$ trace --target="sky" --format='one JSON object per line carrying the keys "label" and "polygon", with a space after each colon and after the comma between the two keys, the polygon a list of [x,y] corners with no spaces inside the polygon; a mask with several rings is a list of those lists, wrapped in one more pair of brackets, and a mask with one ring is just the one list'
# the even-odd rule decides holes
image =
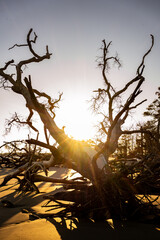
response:
{"label": "sky", "polygon": [[[26,49],[19,48],[15,48],[9,51],[7,49],[17,43],[24,43],[28,32],[31,27],[38,36],[37,43],[35,47],[39,54],[45,54],[45,45],[49,45],[49,51],[52,52],[52,58],[41,63],[30,65],[25,72],[26,76],[31,73],[34,88],[49,94],[54,98],[58,98],[58,92],[63,92],[63,99],[57,112],[55,120],[59,127],[66,126],[66,133],[78,138],[92,138],[95,134],[95,128],[92,127],[96,124],[97,119],[92,113],[87,102],[93,94],[93,90],[103,86],[103,82],[100,70],[97,68],[96,57],[101,55],[100,49],[102,40],[112,41],[111,53],[118,52],[123,67],[118,71],[115,67],[109,74],[109,78],[117,90],[128,81],[135,76],[137,68],[141,61],[143,55],[150,46],[151,43],[150,34],[153,34],[155,38],[155,44],[153,50],[146,60],[146,66],[144,74],[146,80],[143,86],[143,92],[139,100],[146,98],[149,100],[134,112],[132,117],[133,121],[137,122],[142,120],[142,114],[155,97],[155,92],[160,84],[160,1],[158,0],[51,0],[0,0],[0,67],[3,67],[5,62],[13,58],[17,61],[24,59],[29,56]],[[25,107],[25,102],[22,97],[12,92],[0,89],[0,145],[5,141],[26,138],[27,130],[14,130],[6,136],[4,136],[4,129],[5,119],[9,119],[15,111],[23,116],[27,116],[27,110]]]}

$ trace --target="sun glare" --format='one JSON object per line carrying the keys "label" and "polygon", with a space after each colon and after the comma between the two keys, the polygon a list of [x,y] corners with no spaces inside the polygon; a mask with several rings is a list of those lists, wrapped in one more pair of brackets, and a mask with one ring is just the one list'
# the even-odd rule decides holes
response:
{"label": "sun glare", "polygon": [[91,138],[93,138],[94,133],[93,120],[93,115],[92,115],[90,110],[88,109],[87,108],[87,104],[81,102],[77,100],[73,100],[73,101],[64,102],[63,106],[61,107],[60,108],[59,112],[57,113],[56,122],[58,124],[60,123],[62,127],[65,126],[64,131],[65,129],[65,133],[77,140],[87,140]]}
{"label": "sun glare", "polygon": [[[77,140],[87,140],[92,139],[95,135],[95,128],[93,127],[95,123],[95,118],[94,116],[88,108],[88,106],[85,102],[81,102],[81,101],[77,99],[76,101],[75,98],[72,102],[72,100],[68,101],[63,101],[59,109],[56,113],[56,116],[55,121],[57,125],[57,126],[61,128],[65,126],[64,130],[66,134],[70,137],[72,137]],[[7,135],[4,139],[6,141],[10,141],[15,140],[16,135],[18,140],[23,139],[27,139],[28,133],[28,129],[24,127],[19,130],[15,127],[14,126],[11,132],[11,133]],[[43,133],[43,124],[37,120],[36,120],[33,125],[37,127],[39,129],[40,133],[40,139],[42,136],[42,141],[45,140]],[[30,138],[36,138],[37,135],[32,131],[31,131],[29,135]]]}

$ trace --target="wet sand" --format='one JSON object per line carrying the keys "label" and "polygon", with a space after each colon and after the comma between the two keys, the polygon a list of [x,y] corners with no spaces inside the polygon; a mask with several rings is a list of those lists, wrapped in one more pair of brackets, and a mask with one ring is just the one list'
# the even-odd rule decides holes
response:
{"label": "wet sand", "polygon": [[[9,181],[6,186],[0,188],[0,201],[5,199],[13,203],[14,207],[4,207],[0,202],[0,240],[43,240],[48,239],[57,240],[61,239],[64,240],[81,239],[86,240],[93,239],[91,240],[97,239],[101,240],[106,239],[127,239],[131,240],[133,239],[160,240],[160,223],[152,224],[148,222],[147,223],[137,222],[112,222],[112,220],[104,222],[94,222],[89,219],[75,219],[75,221],[57,218],[53,219],[46,219],[35,217],[25,210],[31,209],[37,213],[45,213],[48,208],[42,207],[47,202],[43,198],[44,195],[51,194],[56,191],[60,191],[62,186],[49,183],[41,183],[37,184],[40,188],[40,194],[30,193],[24,194],[16,192],[18,185],[12,186],[17,183],[15,179]],[[58,178],[63,177],[70,173],[68,169],[62,168],[53,168],[48,175]],[[8,169],[0,169],[0,183],[4,176],[14,170]]]}

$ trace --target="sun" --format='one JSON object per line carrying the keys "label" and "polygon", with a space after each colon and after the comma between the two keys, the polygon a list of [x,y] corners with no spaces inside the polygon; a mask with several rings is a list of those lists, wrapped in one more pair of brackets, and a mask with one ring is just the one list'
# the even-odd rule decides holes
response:
{"label": "sun", "polygon": [[65,102],[58,112],[56,116],[56,120],[57,125],[59,122],[61,126],[65,126],[65,128],[64,129],[66,134],[70,137],[72,137],[77,140],[87,140],[93,138],[95,131],[94,127],[93,126],[93,120],[94,122],[93,116],[88,108],[87,104],[84,103],[79,101],[80,100],[71,100]]}
{"label": "sun", "polygon": [[[75,139],[76,140],[84,140],[86,141],[94,138],[96,130],[94,126],[96,123],[93,115],[86,102],[82,102],[77,99],[72,100],[64,101],[63,100],[63,104],[60,104],[60,108],[59,109],[56,113],[55,121],[58,127],[61,128],[65,126],[64,130],[66,134],[70,137]],[[17,128],[13,128],[10,134],[6,136],[5,141],[10,141],[15,140],[15,136],[19,136],[18,137],[19,140],[24,139],[26,139],[28,135],[28,128],[21,128],[19,131]],[[42,138],[45,142],[45,139],[43,133],[43,125],[41,121],[39,123],[39,118],[37,119],[36,119],[33,125],[36,125],[40,132],[40,138]],[[30,132],[30,138],[36,138],[36,133],[32,132]]]}

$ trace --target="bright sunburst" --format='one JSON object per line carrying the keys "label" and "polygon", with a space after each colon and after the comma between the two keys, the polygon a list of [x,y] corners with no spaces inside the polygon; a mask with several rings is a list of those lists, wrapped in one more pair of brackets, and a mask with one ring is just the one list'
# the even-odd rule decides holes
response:
{"label": "bright sunburst", "polygon": [[87,140],[91,138],[93,138],[94,134],[93,121],[93,117],[90,110],[88,109],[86,104],[74,99],[73,101],[64,102],[62,106],[57,114],[56,121],[57,124],[61,123],[61,126],[65,126],[65,133],[77,140]]}

